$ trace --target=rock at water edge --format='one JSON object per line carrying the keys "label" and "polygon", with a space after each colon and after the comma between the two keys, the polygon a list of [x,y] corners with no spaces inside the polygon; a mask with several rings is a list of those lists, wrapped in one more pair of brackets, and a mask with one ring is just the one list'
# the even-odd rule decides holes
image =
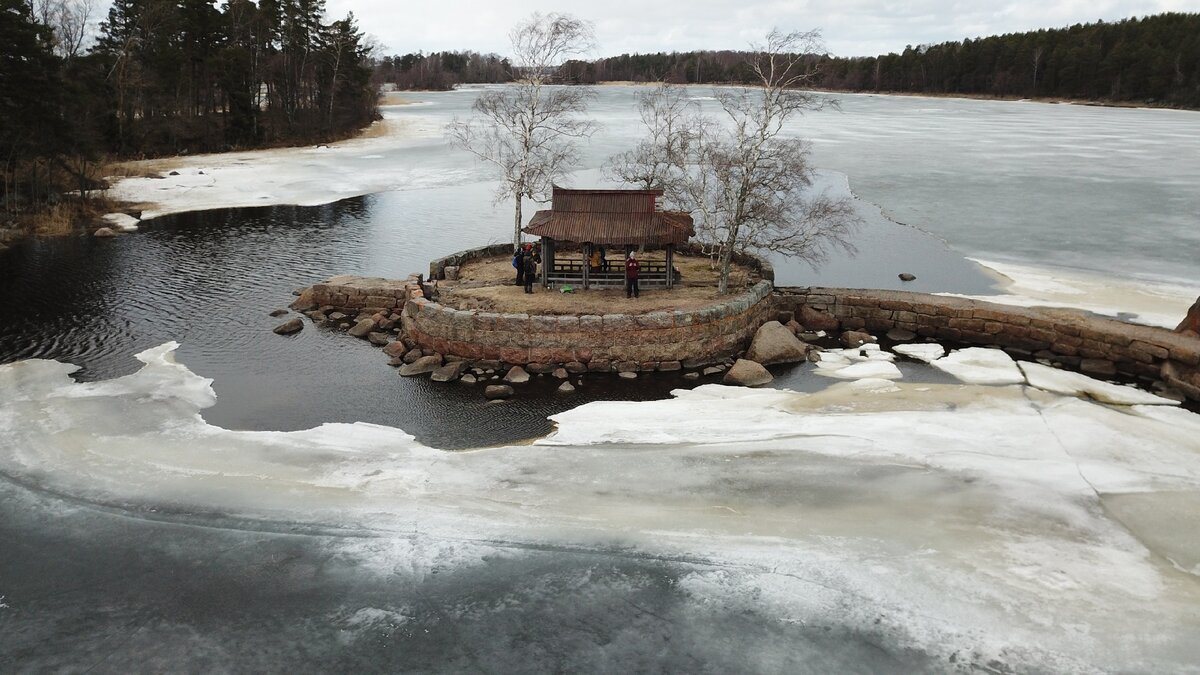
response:
{"label": "rock at water edge", "polygon": [[467,373],[469,374],[462,375],[459,381],[463,383],[469,384],[473,384],[477,382],[477,378],[475,374]]}
{"label": "rock at water edge", "polygon": [[500,385],[488,385],[485,389],[484,395],[489,400],[509,399],[514,393],[514,389],[508,385]]}
{"label": "rock at water edge", "polygon": [[845,331],[840,337],[840,343],[846,348],[851,348],[858,347],[864,344],[877,342],[876,338],[868,333],[857,331]]}
{"label": "rock at water edge", "polygon": [[910,273],[905,272],[898,274],[898,278],[903,281],[907,282],[915,280],[916,276]]}
{"label": "rock at water edge", "polygon": [[758,329],[746,354],[746,359],[764,365],[799,362],[806,359],[807,347],[791,330],[776,321],[770,321],[765,323]]}
{"label": "rock at water edge", "polygon": [[558,388],[557,391],[561,393],[571,393],[575,391],[575,387],[568,381],[564,381]]}
{"label": "rock at water edge", "polygon": [[553,370],[552,374],[554,378],[561,379],[568,379],[569,375],[565,368],[560,367]]}
{"label": "rock at water edge", "polygon": [[376,346],[384,346],[388,344],[390,340],[388,335],[386,333],[378,332],[369,332],[366,337],[370,343]]}
{"label": "rock at water edge", "polygon": [[365,318],[358,321],[348,332],[350,336],[361,338],[366,338],[368,334],[374,330],[375,326],[374,320],[369,318]]}
{"label": "rock at water edge", "polygon": [[887,331],[886,336],[889,340],[896,342],[906,342],[915,339],[916,335],[913,331],[901,328],[893,328]]}
{"label": "rock at water edge", "polygon": [[295,333],[303,329],[303,324],[302,320],[298,318],[295,318],[277,326],[272,331],[277,334],[284,335]]}
{"label": "rock at water edge", "polygon": [[431,380],[439,382],[448,382],[456,380],[460,378],[467,367],[467,362],[463,361],[455,361],[447,364],[433,371],[431,375]]}
{"label": "rock at water edge", "polygon": [[636,372],[630,371],[622,371],[618,373],[619,377],[623,379],[635,379],[639,376]]}
{"label": "rock at water edge", "polygon": [[513,366],[503,378],[505,382],[511,383],[524,383],[529,381],[530,377],[529,373],[520,366]]}
{"label": "rock at water edge", "polygon": [[283,309],[275,309],[269,313],[269,316],[274,317],[278,317],[283,316],[289,313],[289,310]]}
{"label": "rock at water edge", "polygon": [[384,354],[393,357],[402,357],[408,350],[402,341],[395,341],[386,345],[383,350]]}
{"label": "rock at water edge", "polygon": [[688,372],[682,375],[682,378],[686,380],[696,380],[700,378],[700,373],[694,371],[692,372]]}
{"label": "rock at water edge", "polygon": [[738,359],[725,375],[722,382],[728,385],[753,387],[760,386],[770,383],[774,378],[761,364],[745,359]]}
{"label": "rock at water edge", "polygon": [[94,237],[105,238],[109,238],[117,236],[115,231],[107,227],[102,227],[97,229],[94,233]]}
{"label": "rock at water edge", "polygon": [[424,356],[407,365],[401,367],[399,372],[401,376],[416,376],[430,373],[440,368],[442,364],[442,360],[440,356]]}

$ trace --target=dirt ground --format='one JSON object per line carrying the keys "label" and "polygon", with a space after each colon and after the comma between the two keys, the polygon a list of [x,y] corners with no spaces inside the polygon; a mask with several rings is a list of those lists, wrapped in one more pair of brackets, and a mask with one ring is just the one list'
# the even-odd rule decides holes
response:
{"label": "dirt ground", "polygon": [[[476,309],[505,313],[531,313],[553,315],[603,314],[616,312],[637,314],[663,310],[694,309],[713,303],[720,297],[717,292],[718,272],[707,258],[675,256],[675,265],[681,272],[683,283],[670,290],[658,288],[641,289],[640,298],[626,299],[624,288],[577,290],[567,294],[535,284],[533,295],[525,294],[523,288],[515,285],[515,272],[508,257],[473,261],[461,269],[458,284],[442,281],[440,301],[448,306],[463,309]],[[747,268],[735,266],[731,278],[731,288],[748,287],[759,278]]]}

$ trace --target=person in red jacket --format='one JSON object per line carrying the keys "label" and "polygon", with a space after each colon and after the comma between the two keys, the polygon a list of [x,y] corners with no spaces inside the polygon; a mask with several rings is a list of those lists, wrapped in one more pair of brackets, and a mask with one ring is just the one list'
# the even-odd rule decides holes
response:
{"label": "person in red jacket", "polygon": [[639,297],[639,293],[638,282],[640,270],[640,262],[637,260],[635,252],[631,251],[628,256],[625,267],[625,271],[627,298],[635,297]]}

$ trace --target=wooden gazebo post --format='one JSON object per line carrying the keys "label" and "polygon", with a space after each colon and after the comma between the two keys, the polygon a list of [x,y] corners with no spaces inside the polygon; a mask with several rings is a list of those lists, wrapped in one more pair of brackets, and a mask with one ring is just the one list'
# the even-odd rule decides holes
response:
{"label": "wooden gazebo post", "polygon": [[581,247],[583,258],[583,289],[586,290],[589,288],[590,267],[589,266],[589,253],[590,246],[588,243],[584,243]]}
{"label": "wooden gazebo post", "polygon": [[669,289],[673,288],[673,262],[674,244],[666,244],[666,272],[667,276],[666,283],[666,288]]}
{"label": "wooden gazebo post", "polygon": [[543,244],[542,283],[543,288],[550,288],[549,277],[554,268],[554,256],[555,242],[553,238],[543,237],[542,240]]}

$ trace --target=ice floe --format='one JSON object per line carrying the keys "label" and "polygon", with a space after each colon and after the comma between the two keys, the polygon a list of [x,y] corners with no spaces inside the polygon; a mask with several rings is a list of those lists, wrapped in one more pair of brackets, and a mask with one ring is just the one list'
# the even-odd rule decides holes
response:
{"label": "ice floe", "polygon": [[948,355],[932,361],[930,365],[951,375],[963,382],[971,384],[980,384],[999,385],[1024,383],[1025,379],[1015,362],[1009,355],[998,349],[972,347],[953,351]]}
{"label": "ice floe", "polygon": [[945,348],[938,344],[934,343],[916,343],[912,344],[900,344],[896,345],[891,349],[896,353],[927,363],[931,362],[944,356],[946,352]]}
{"label": "ice floe", "polygon": [[1047,391],[1065,395],[1084,395],[1102,402],[1120,405],[1178,405],[1178,402],[1129,386],[1119,385],[1101,381],[1080,373],[1065,371],[1033,362],[1020,362],[1019,366],[1030,385]]}
{"label": "ice floe", "polygon": [[[594,402],[554,416],[558,431],[532,445],[448,453],[423,446],[399,429],[365,424],[329,424],[298,432],[242,432],[209,426],[199,414],[212,402],[211,382],[172,360],[173,343],[140,353],[142,370],[104,383],[75,383],[69,365],[45,360],[0,366],[0,476],[69,499],[73,511],[94,503],[137,514],[211,514],[291,531],[301,526],[354,534],[328,544],[359,573],[401,577],[479,567],[527,550],[580,552],[654,560],[670,569],[690,616],[708,606],[753,608],[778,626],[811,625],[864,633],[890,647],[1014,671],[1181,670],[1198,662],[1200,621],[1200,550],[1190,538],[1200,520],[1200,417],[1180,408],[1138,405],[1115,407],[1031,388],[894,382],[867,377],[810,394],[706,385],[652,402]],[[895,366],[859,351],[845,366]],[[974,368],[1002,371],[992,357],[959,359]],[[369,624],[384,614],[354,609],[347,620]]]}

